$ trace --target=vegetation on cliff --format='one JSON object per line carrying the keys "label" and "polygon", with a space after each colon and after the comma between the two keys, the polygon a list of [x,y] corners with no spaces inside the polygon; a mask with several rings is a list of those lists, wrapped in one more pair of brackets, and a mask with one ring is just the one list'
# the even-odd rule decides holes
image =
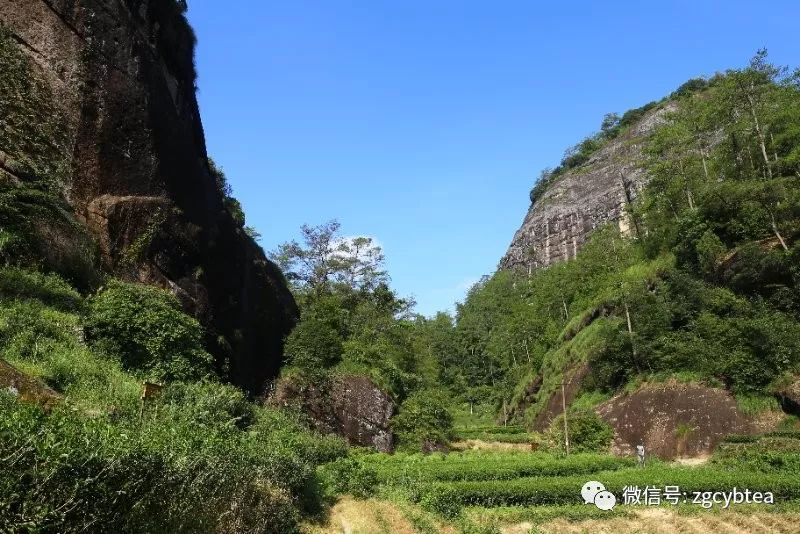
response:
{"label": "vegetation on cliff", "polygon": [[[590,406],[636,380],[680,374],[730,389],[739,395],[773,395],[782,376],[796,372],[800,363],[800,247],[796,239],[800,231],[800,136],[800,78],[797,73],[771,65],[761,50],[747,67],[686,84],[667,99],[676,107],[646,140],[643,164],[651,181],[627,212],[633,235],[622,237],[615,227],[596,232],[575,260],[532,273],[501,271],[477,285],[459,308],[453,332],[459,345],[440,355],[442,380],[464,394],[486,398],[501,413],[506,403],[517,409],[514,416],[529,422],[543,410],[549,397],[563,381],[569,382],[576,365],[588,362],[592,372],[577,385]],[[522,402],[527,386],[539,376],[543,381],[529,406]],[[603,122],[616,125],[598,134],[597,139],[621,128],[622,123],[608,118]]]}
{"label": "vegetation on cliff", "polygon": [[[538,514],[522,507],[547,505],[558,513],[583,517],[595,512],[568,508],[585,477],[599,475],[618,493],[624,484],[679,483],[686,489],[728,489],[736,484],[775,491],[780,498],[799,499],[796,418],[785,418],[786,434],[729,439],[704,470],[674,469],[659,463],[633,471],[630,460],[606,455],[615,434],[592,408],[643,381],[674,379],[705,382],[736,394],[743,412],[775,410],[777,392],[800,368],[800,75],[771,65],[760,51],[746,68],[687,82],[665,100],[604,119],[599,132],[568,150],[557,169],[545,171],[530,195],[533,202],[565,172],[585,166],[595,154],[658,108],[674,108],[647,139],[642,162],[650,183],[628,209],[630,236],[613,227],[599,228],[574,260],[531,273],[499,271],[473,287],[453,317],[443,312],[430,319],[413,314],[413,302],[392,290],[381,250],[369,237],[344,238],[337,222],[302,229],[304,241],[286,243],[274,253],[300,306],[301,320],[286,339],[281,380],[323,391],[339,377],[367,377],[399,407],[390,424],[402,451],[393,458],[348,448],[342,439],[317,432],[308,413],[272,407],[226,383],[231,360],[215,361],[208,351],[209,336],[226,352],[246,334],[232,323],[230,338],[210,332],[183,310],[175,292],[123,281],[99,270],[96,248],[64,199],[70,175],[67,124],[6,31],[0,25],[0,139],[0,382],[0,530],[179,532],[296,531],[302,518],[319,516],[330,498],[345,492],[363,498],[377,494],[407,505],[419,526],[433,524],[429,516],[464,519],[463,530],[470,530],[467,507],[519,506],[515,514]],[[148,15],[165,22],[154,41],[170,73],[193,84],[193,34],[185,19],[186,3],[180,0],[154,4]],[[224,215],[233,221],[233,236],[257,238],[221,169],[208,161]],[[510,448],[545,449],[534,454],[466,452],[441,455],[457,440],[487,440]],[[153,213],[148,229],[127,248],[134,264],[164,221]],[[47,402],[25,395],[18,372],[47,392]],[[574,390],[567,415],[550,402],[565,386]],[[247,326],[252,336],[271,311],[256,307]],[[194,263],[190,283],[203,279],[202,267]],[[544,433],[529,432],[538,420]]]}
{"label": "vegetation on cliff", "polygon": [[[173,296],[162,290],[115,281],[87,299],[56,275],[7,266],[0,269],[0,353],[5,360],[64,396],[51,410],[20,403],[13,383],[3,387],[0,399],[0,525],[11,530],[34,528],[57,531],[122,529],[134,531],[176,531],[211,532],[261,529],[274,532],[293,531],[300,516],[315,513],[323,506],[315,466],[346,454],[342,440],[312,434],[299,416],[256,405],[239,390],[220,382],[211,368],[209,355],[203,351],[197,322],[178,310]],[[161,393],[141,401],[142,380],[163,379]]]}

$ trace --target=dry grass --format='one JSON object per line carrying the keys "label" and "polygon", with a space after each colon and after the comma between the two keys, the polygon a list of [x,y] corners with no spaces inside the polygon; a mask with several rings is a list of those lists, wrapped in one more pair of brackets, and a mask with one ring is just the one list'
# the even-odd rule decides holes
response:
{"label": "dry grass", "polygon": [[451,446],[454,450],[477,450],[500,451],[531,451],[531,444],[527,443],[510,443],[478,440],[473,439],[452,443]]}
{"label": "dry grass", "polygon": [[[780,514],[761,511],[749,514],[733,511],[725,511],[682,515],[665,508],[650,508],[635,512],[635,517],[623,517],[577,521],[558,519],[538,525],[526,522],[500,527],[501,534],[526,534],[530,532],[587,534],[660,534],[666,532],[681,534],[746,534],[795,533],[800,531],[800,513]],[[326,525],[307,525],[304,531],[309,534],[413,534],[419,532],[402,508],[392,502],[373,499],[364,501],[345,496],[332,509]],[[458,531],[454,526],[436,523],[437,531],[442,534],[454,534]]]}
{"label": "dry grass", "polygon": [[[391,502],[373,499],[365,500],[357,500],[350,497],[344,497],[331,509],[326,525],[306,525],[304,531],[309,534],[414,534],[418,532],[409,518],[398,505]],[[456,530],[448,525],[437,524],[438,531],[443,534],[455,534]]]}
{"label": "dry grass", "polygon": [[[682,516],[662,508],[655,508],[637,513],[637,518],[618,518],[606,520],[592,520],[573,522],[562,520],[552,521],[539,526],[538,530],[543,533],[565,533],[624,534],[628,533],[657,534],[668,532],[694,534],[739,534],[762,533],[796,533],[800,524],[800,514],[778,514],[764,513],[744,514],[737,512],[726,512],[702,514],[693,516]],[[501,531],[505,534],[514,534],[530,531],[530,524],[512,526]],[[525,527],[529,530],[519,530]]]}

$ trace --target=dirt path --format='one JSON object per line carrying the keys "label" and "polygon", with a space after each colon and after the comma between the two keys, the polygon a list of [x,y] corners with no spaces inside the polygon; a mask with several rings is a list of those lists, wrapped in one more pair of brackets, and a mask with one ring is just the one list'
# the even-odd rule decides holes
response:
{"label": "dirt path", "polygon": [[[707,513],[695,516],[682,516],[665,509],[655,508],[651,510],[637,512],[636,518],[618,518],[606,520],[592,520],[572,522],[561,519],[539,525],[539,531],[545,533],[577,533],[589,532],[593,534],[625,534],[629,533],[656,534],[667,532],[694,534],[711,534],[796,533],[800,524],[800,514],[774,514],[766,513],[744,514],[736,512]],[[531,526],[528,522],[501,529],[504,534],[516,534],[529,531]]]}
{"label": "dirt path", "polygon": [[[310,534],[414,534],[420,531],[413,523],[412,519],[395,503],[373,499],[365,500],[357,500],[350,497],[344,497],[332,508],[325,524],[309,524],[304,526],[303,531]],[[455,534],[456,530],[448,526],[442,525],[435,525],[439,533],[446,534]]]}

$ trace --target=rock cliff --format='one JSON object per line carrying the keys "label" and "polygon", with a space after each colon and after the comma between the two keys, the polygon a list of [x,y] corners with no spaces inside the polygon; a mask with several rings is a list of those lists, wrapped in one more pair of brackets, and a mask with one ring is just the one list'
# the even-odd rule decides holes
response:
{"label": "rock cliff", "polygon": [[[97,262],[80,242],[81,259],[127,280],[168,287],[208,330],[207,346],[232,381],[253,393],[260,393],[266,380],[276,375],[281,362],[283,338],[292,327],[298,310],[279,270],[224,208],[223,196],[210,169],[195,93],[194,36],[182,13],[185,7],[179,0],[1,0],[0,7],[0,53],[2,123],[0,127],[0,183],[17,187],[35,181],[48,181],[73,211],[73,217],[97,247]],[[52,238],[46,229],[39,229],[47,248],[79,249],[77,238],[63,232]],[[66,261],[67,253],[45,259],[54,263]]]}
{"label": "rock cliff", "polygon": [[636,197],[646,182],[646,176],[640,165],[643,142],[654,127],[663,121],[665,114],[674,109],[672,104],[666,103],[651,110],[621,135],[608,142],[585,163],[554,178],[537,198],[533,198],[527,214],[500,263],[500,269],[522,268],[529,271],[574,258],[593,229],[610,222],[616,222],[623,233],[635,233],[635,226],[626,215],[625,206]]}

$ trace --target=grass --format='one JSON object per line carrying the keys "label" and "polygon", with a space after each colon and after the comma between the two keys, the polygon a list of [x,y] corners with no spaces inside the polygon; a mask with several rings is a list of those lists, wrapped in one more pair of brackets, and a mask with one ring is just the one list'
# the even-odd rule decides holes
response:
{"label": "grass", "polygon": [[[86,343],[83,336],[87,309],[83,297],[57,276],[11,268],[0,268],[0,357],[28,377],[38,378],[57,392],[53,406],[43,409],[36,398],[17,397],[11,388],[0,387],[0,531],[67,531],[98,530],[200,532],[295,532],[300,516],[316,513],[323,504],[316,467],[346,455],[346,446],[340,439],[316,435],[292,415],[249,402],[241,391],[213,380],[168,383],[143,414],[139,415],[140,376],[123,369],[121,361]],[[163,318],[164,327],[173,327],[169,317]],[[109,308],[109,314],[118,316],[118,310]]]}
{"label": "grass", "polygon": [[[654,461],[645,468],[634,467],[631,459],[602,454],[581,454],[566,456],[548,453],[470,451],[446,454],[361,454],[357,460],[366,468],[374,471],[379,484],[376,494],[395,503],[413,503],[423,510],[458,526],[464,532],[490,532],[504,525],[537,525],[607,521],[646,521],[651,526],[658,523],[661,514],[684,516],[709,513],[707,509],[691,502],[695,492],[730,491],[735,488],[774,493],[775,507],[742,504],[735,508],[740,514],[780,512],[796,513],[800,507],[800,434],[790,431],[771,433],[742,442],[725,443],[716,452],[711,462],[701,467],[688,467]],[[630,486],[662,488],[677,485],[687,496],[688,504],[680,503],[676,506],[664,501],[661,512],[651,512],[651,507],[622,505],[609,512],[581,503],[580,488],[588,480],[598,480],[621,501],[624,488]],[[513,437],[517,428],[503,430]],[[490,428],[474,427],[474,432],[486,431]],[[732,521],[739,516],[727,515]]]}
{"label": "grass", "polygon": [[778,400],[774,396],[752,395],[736,395],[737,408],[744,414],[750,416],[758,415],[764,412],[781,410]]}

